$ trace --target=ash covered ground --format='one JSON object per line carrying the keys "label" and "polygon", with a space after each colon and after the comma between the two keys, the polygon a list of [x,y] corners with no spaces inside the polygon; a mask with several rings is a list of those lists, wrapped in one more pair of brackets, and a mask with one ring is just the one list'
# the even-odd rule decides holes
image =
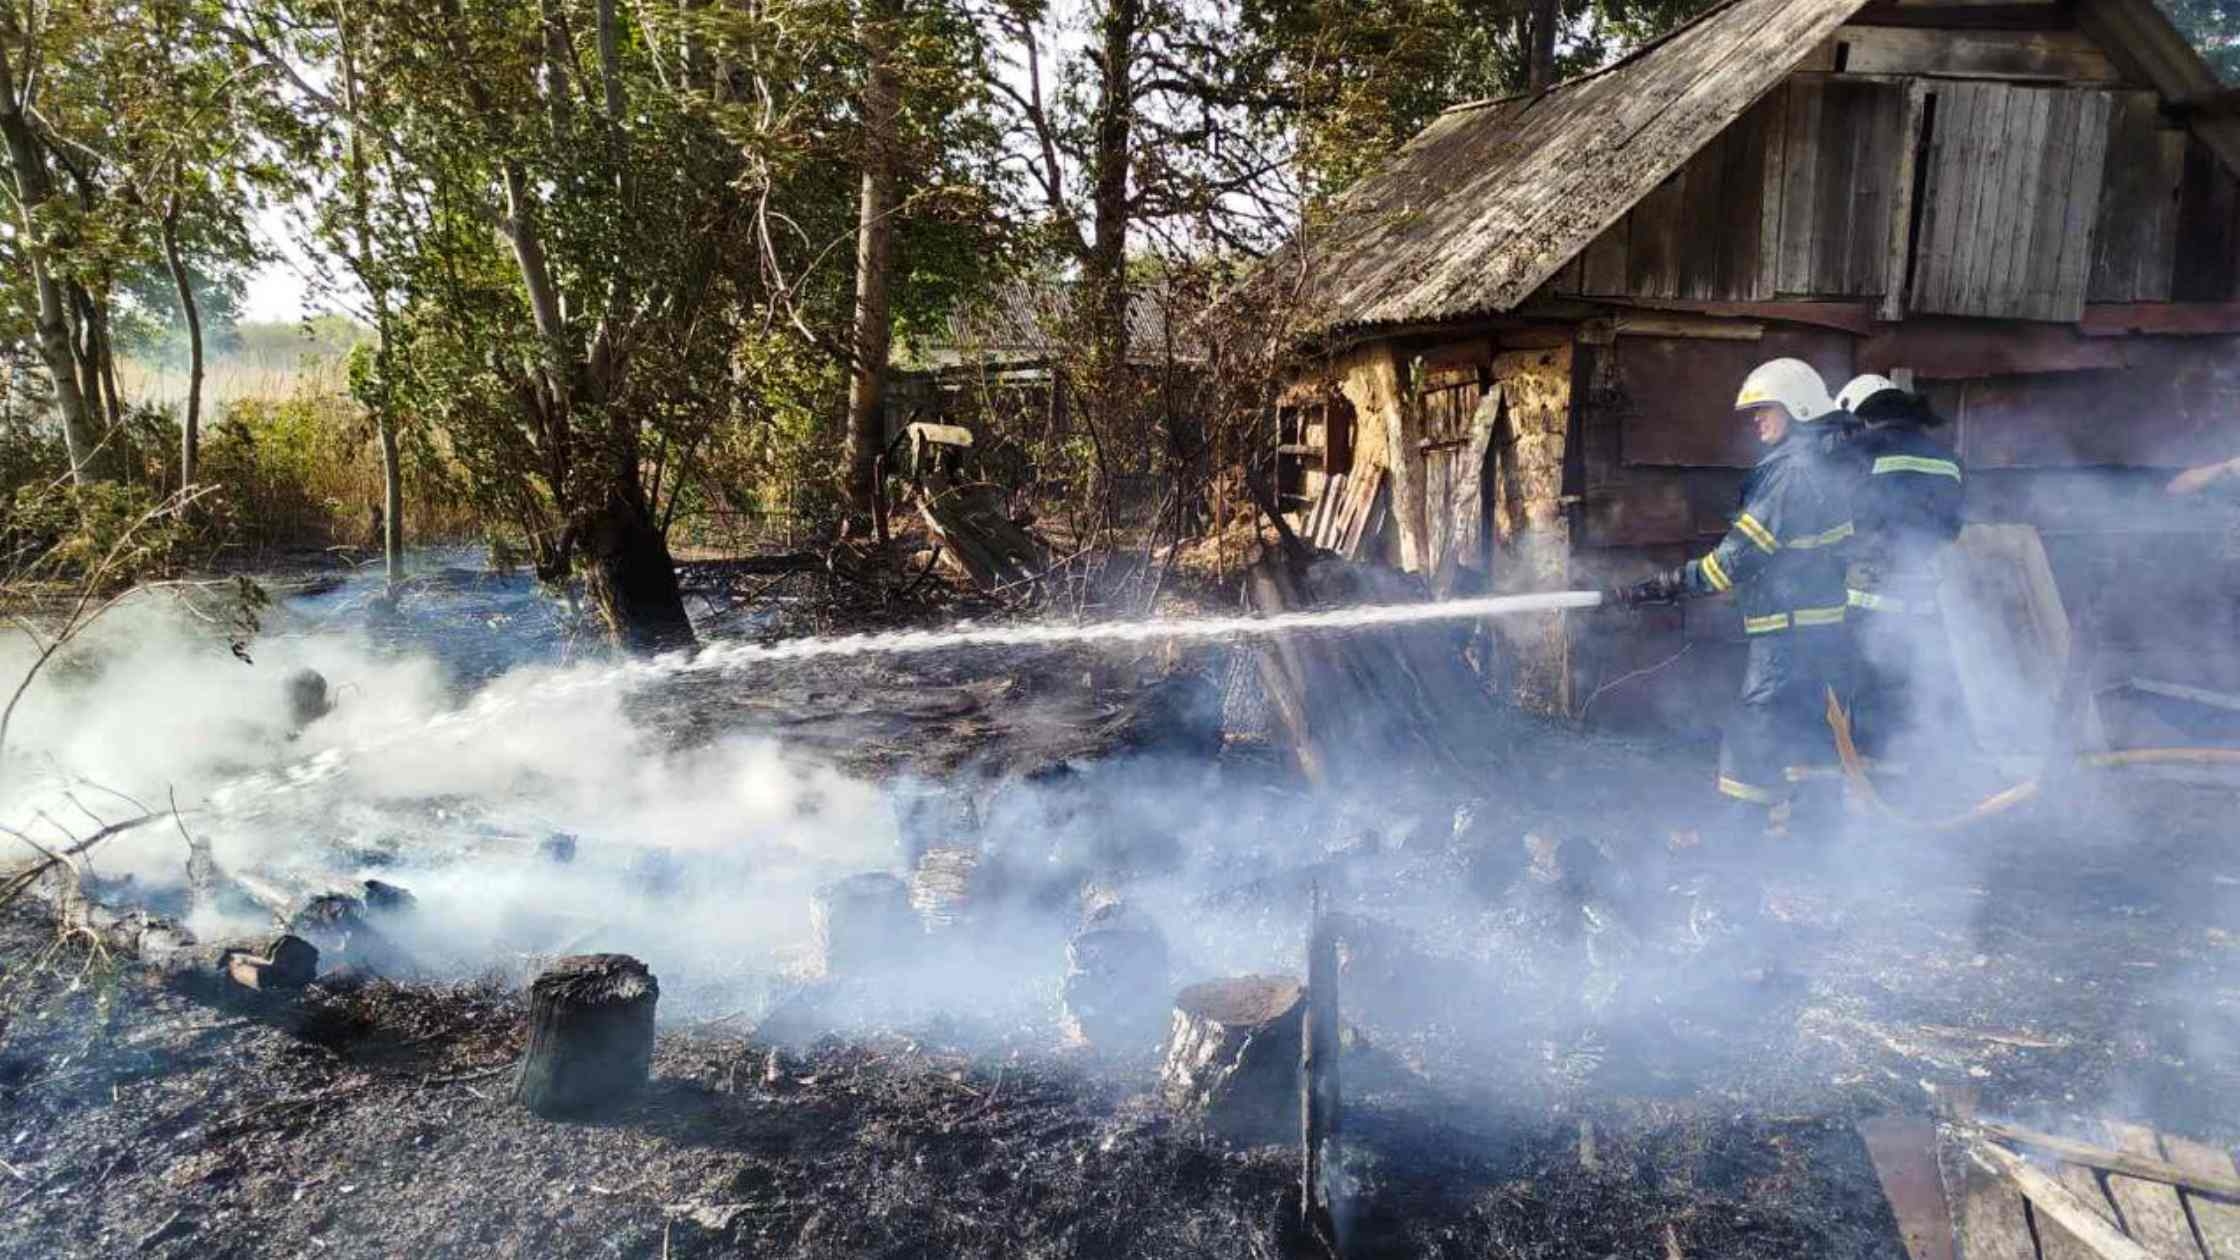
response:
{"label": "ash covered ground", "polygon": [[[341,708],[294,742],[272,732],[253,688],[196,655],[125,656],[57,688],[43,761],[139,793],[176,791],[231,872],[283,890],[374,876],[414,889],[422,921],[387,979],[344,972],[292,1002],[245,1006],[194,1001],[56,931],[52,908],[23,897],[0,919],[0,1248],[12,1255],[1315,1255],[1297,1230],[1297,1151],[1224,1142],[1157,1102],[1155,1045],[1078,1047],[1060,1031],[1065,944],[1089,899],[1124,904],[1168,939],[1169,983],[1301,967],[1311,889],[1342,915],[1347,1255],[1898,1256],[1904,1251],[1852,1122],[1972,1087],[1989,1110],[2044,1127],[2107,1112],[2229,1147],[2240,1133],[2240,871],[2229,788],[2136,772],[2057,782],[2032,806],[1962,833],[1921,836],[1835,809],[1777,848],[1681,868],[1672,847],[1702,797],[1710,751],[1510,719],[1493,723],[1467,782],[1395,764],[1344,790],[1312,791],[1264,744],[1219,737],[1223,652],[878,659],[572,692],[540,709],[558,650],[536,601],[459,572],[427,594],[441,624],[361,635],[349,585],[304,600],[257,651],[256,678],[312,662],[339,684]],[[642,956],[661,979],[663,1020],[649,1092],[591,1124],[537,1120],[509,1101],[507,1071],[525,1040],[522,983],[552,953],[612,949]],[[983,855],[972,911],[846,986],[811,978],[807,900],[833,877],[910,867],[945,846]],[[181,914],[184,843],[174,834],[92,857],[98,892]],[[471,730],[424,723],[512,686],[514,706]],[[82,708],[151,688],[180,716]],[[221,766],[176,747],[222,718]]]}

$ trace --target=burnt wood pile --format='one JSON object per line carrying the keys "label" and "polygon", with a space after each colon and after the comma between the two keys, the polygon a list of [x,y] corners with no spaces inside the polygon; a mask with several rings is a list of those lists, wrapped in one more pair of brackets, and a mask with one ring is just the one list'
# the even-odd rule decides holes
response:
{"label": "burnt wood pile", "polygon": [[[1348,766],[1387,767],[1394,760],[1466,783],[1474,777],[1470,750],[1486,746],[1485,732],[1498,716],[1497,706],[1463,654],[1460,624],[1436,624],[1325,636],[1293,634],[1272,637],[1259,651],[1260,676],[1282,736],[1308,778],[1324,786],[1345,778]],[[1324,555],[1302,562],[1273,552],[1248,571],[1246,587],[1250,608],[1265,615],[1351,606],[1426,601],[1427,593],[1415,577],[1381,566]]]}

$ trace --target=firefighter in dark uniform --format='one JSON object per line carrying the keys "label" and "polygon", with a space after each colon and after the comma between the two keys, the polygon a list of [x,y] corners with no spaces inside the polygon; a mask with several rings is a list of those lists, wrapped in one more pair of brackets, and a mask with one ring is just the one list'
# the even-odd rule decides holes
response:
{"label": "firefighter in dark uniform", "polygon": [[1867,757],[1925,773],[1949,764],[1964,730],[1963,698],[1937,607],[1937,556],[1957,537],[1962,523],[1964,468],[1955,451],[1928,433],[1943,422],[1922,399],[1878,375],[1861,375],[1839,392],[1837,405],[1856,419],[1842,456],[1853,472],[1853,517],[1856,528],[1848,574],[1848,600],[1859,668],[1852,699],[1856,742]]}
{"label": "firefighter in dark uniform", "polygon": [[1636,605],[1732,592],[1742,614],[1749,656],[1739,704],[1724,730],[1716,789],[1769,836],[1785,834],[1795,784],[1804,768],[1832,763],[1832,740],[1826,723],[1825,688],[1846,686],[1850,648],[1844,625],[1847,612],[1843,555],[1853,530],[1846,482],[1814,430],[1837,410],[1816,370],[1798,359],[1776,359],[1757,368],[1746,379],[1734,405],[1756,424],[1759,438],[1769,449],[1743,483],[1739,513],[1721,543],[1700,559],[1615,592],[1622,602]]}

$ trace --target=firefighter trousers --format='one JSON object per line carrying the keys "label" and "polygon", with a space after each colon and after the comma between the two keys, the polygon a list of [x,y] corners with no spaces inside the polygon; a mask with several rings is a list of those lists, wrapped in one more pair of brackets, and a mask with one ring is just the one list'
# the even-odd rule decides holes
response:
{"label": "firefighter trousers", "polygon": [[1850,644],[1842,624],[1832,626],[1795,628],[1751,636],[1741,696],[1724,729],[1719,760],[1718,792],[1727,798],[1769,808],[1787,802],[1805,771],[1832,767],[1836,761],[1832,734],[1826,720],[1826,691],[1832,686],[1840,696],[1848,691]]}

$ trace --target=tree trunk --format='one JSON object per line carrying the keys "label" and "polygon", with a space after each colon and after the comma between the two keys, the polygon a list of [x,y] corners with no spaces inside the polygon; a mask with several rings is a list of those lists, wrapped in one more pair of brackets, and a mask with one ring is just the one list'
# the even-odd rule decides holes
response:
{"label": "tree trunk", "polygon": [[[4,134],[22,220],[22,238],[37,302],[33,320],[38,354],[49,375],[61,417],[74,483],[116,479],[118,464],[114,451],[104,449],[82,382],[63,285],[52,273],[35,215],[54,195],[45,157],[22,109],[4,49],[0,49],[0,134]],[[12,45],[20,40],[12,4],[0,8],[0,36]]]}
{"label": "tree trunk", "polygon": [[863,35],[870,60],[863,98],[865,141],[859,211],[855,315],[846,448],[846,493],[851,531],[877,518],[880,510],[877,458],[885,443],[883,407],[891,342],[891,240],[896,178],[896,120],[900,91],[893,53],[899,12],[893,0],[872,0],[863,18]]}
{"label": "tree trunk", "polygon": [[1093,442],[1120,420],[1127,403],[1128,318],[1129,290],[1126,273],[1127,228],[1131,217],[1128,190],[1132,151],[1134,37],[1141,22],[1141,0],[1109,0],[1099,23],[1099,95],[1093,154],[1092,234],[1083,277],[1091,346],[1088,426]]}
{"label": "tree trunk", "polygon": [[575,1116],[643,1088],[648,1078],[659,986],[644,964],[624,954],[599,954],[561,958],[531,984],[528,1042],[516,1081],[515,1098],[535,1113],[550,1117]]}
{"label": "tree trunk", "polygon": [[697,642],[684,607],[666,538],[639,497],[628,494],[626,487],[615,487],[603,508],[587,517],[577,539],[584,561],[585,591],[617,647],[645,654],[690,648]]}
{"label": "tree trunk", "polygon": [[1537,93],[1554,86],[1556,35],[1560,20],[1560,0],[1532,0],[1529,21],[1529,39],[1528,90]]}
{"label": "tree trunk", "polygon": [[179,487],[185,491],[194,485],[198,474],[199,422],[205,363],[204,341],[198,306],[192,291],[190,277],[179,250],[177,227],[179,208],[175,194],[167,203],[161,222],[161,237],[166,262],[189,333],[189,388],[182,420]]}
{"label": "tree trunk", "polygon": [[376,417],[383,467],[383,523],[382,542],[386,583],[393,586],[404,577],[401,467],[397,432],[392,414],[385,403]]}

